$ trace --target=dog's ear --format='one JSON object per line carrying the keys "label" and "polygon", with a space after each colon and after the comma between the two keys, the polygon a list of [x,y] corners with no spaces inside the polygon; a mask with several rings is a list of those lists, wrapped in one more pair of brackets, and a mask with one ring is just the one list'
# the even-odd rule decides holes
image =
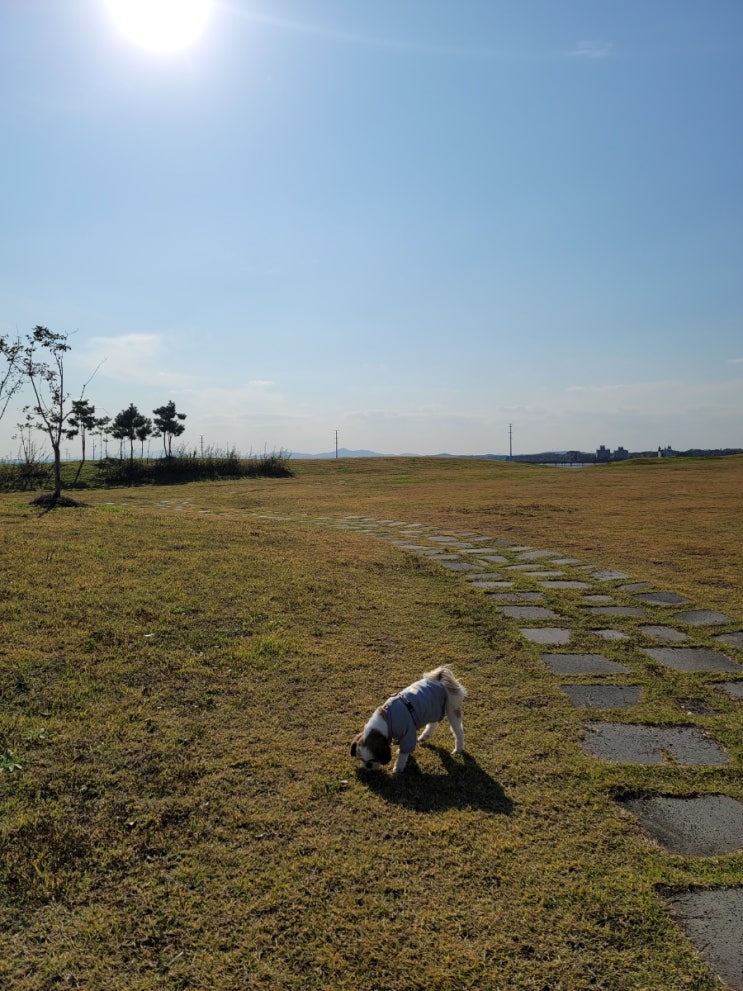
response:
{"label": "dog's ear", "polygon": [[358,734],[352,742],[351,746],[350,755],[355,758],[357,755],[357,745],[361,738],[362,734]]}

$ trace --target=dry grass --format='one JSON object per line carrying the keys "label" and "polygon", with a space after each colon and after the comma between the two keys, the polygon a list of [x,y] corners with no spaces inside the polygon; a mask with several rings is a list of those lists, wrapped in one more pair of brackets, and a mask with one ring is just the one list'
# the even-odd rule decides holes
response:
{"label": "dry grass", "polygon": [[[0,753],[21,767],[0,769],[0,920],[4,933],[0,985],[24,991],[58,988],[111,989],[433,989],[713,989],[719,987],[672,924],[655,893],[657,885],[741,883],[743,856],[704,860],[670,857],[643,840],[611,799],[620,790],[721,791],[743,798],[740,706],[719,700],[719,737],[736,759],[731,768],[631,768],[592,761],[580,749],[581,717],[566,701],[534,649],[477,593],[456,577],[368,536],[259,517],[255,513],[356,514],[434,523],[556,548],[687,593],[698,603],[743,615],[740,594],[743,460],[615,466],[579,472],[485,463],[400,460],[296,464],[297,478],[91,494],[89,507],[39,515],[17,496],[0,496]],[[451,759],[448,732],[421,749],[402,780],[357,775],[347,755],[348,742],[379,702],[429,667],[447,661],[471,691],[465,714],[469,756]],[[678,694],[709,694],[709,677],[674,675],[646,668],[647,717],[679,721]]]}

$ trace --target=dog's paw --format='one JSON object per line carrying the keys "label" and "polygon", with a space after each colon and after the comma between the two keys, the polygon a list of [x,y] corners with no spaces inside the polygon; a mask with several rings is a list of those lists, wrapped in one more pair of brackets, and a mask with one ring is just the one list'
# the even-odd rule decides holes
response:
{"label": "dog's paw", "polygon": [[452,755],[459,755],[463,753],[464,753],[464,748],[458,748],[456,746],[452,752],[451,751]]}

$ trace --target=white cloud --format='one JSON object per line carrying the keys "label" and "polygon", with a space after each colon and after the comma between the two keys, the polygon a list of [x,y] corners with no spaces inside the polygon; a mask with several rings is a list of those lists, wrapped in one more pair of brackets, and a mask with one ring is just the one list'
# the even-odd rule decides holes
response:
{"label": "white cloud", "polygon": [[734,358],[728,359],[727,364],[743,364],[743,357],[739,357],[741,358]]}

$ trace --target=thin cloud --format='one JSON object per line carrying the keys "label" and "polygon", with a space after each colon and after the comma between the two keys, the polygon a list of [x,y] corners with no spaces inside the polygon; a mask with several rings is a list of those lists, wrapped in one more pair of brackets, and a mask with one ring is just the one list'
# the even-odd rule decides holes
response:
{"label": "thin cloud", "polygon": [[743,357],[738,357],[740,358],[734,358],[728,359],[727,364],[743,364]]}
{"label": "thin cloud", "polygon": [[592,60],[603,59],[609,57],[613,54],[613,43],[608,41],[588,40],[584,40],[576,43],[572,49],[567,53],[568,57]]}

